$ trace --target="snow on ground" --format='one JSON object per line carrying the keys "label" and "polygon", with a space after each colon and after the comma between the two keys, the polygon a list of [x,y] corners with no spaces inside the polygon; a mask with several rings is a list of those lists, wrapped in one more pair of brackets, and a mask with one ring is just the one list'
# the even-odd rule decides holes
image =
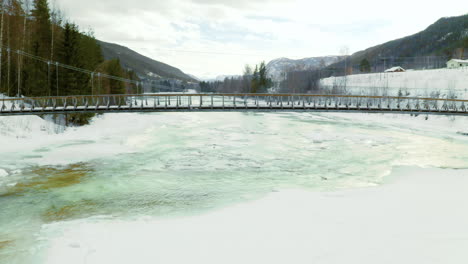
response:
{"label": "snow on ground", "polygon": [[131,135],[143,133],[146,126],[144,119],[138,119],[130,118],[136,114],[119,114],[117,115],[105,115],[94,118],[91,125],[82,127],[70,127],[59,133],[55,133],[56,125],[49,121],[44,120],[36,116],[32,116],[0,117],[0,145],[3,153],[11,153],[5,157],[0,154],[4,163],[17,159],[21,160],[23,156],[27,156],[31,163],[39,165],[60,165],[86,161],[106,156],[110,156],[122,153],[131,153],[134,146],[135,137]]}
{"label": "snow on ground", "polygon": [[[123,114],[116,114],[99,115],[92,119],[90,125],[81,127],[67,127],[53,122],[51,116],[47,116],[43,119],[38,116],[0,116],[0,161],[0,169],[15,169],[22,166],[39,165],[62,165],[82,162],[123,153],[132,153],[137,146],[137,140],[138,136],[144,137],[147,128],[151,126],[146,118],[138,114]],[[5,103],[7,107],[11,107],[10,103]],[[5,98],[0,94],[1,98]]]}
{"label": "snow on ground", "polygon": [[[458,69],[443,69],[414,71],[410,71],[399,73],[380,73],[364,74],[350,75],[346,77],[346,86],[353,88],[370,88],[379,87],[377,88],[388,87],[394,93],[401,89],[404,91],[408,90],[413,95],[430,95],[431,92],[441,92],[452,91],[456,92],[459,97],[468,98],[468,68],[462,68]],[[344,84],[344,77],[332,77],[321,80],[321,85],[327,86],[340,85]]]}
{"label": "snow on ground", "polygon": [[299,190],[287,190],[274,193],[260,200],[227,208],[204,215],[175,219],[144,218],[136,220],[118,220],[110,218],[97,218],[55,223],[42,227],[41,236],[49,238],[42,263],[52,264],[73,263],[99,264],[104,263],[167,263],[319,263],[358,263],[362,264],[389,263],[443,263],[460,264],[468,262],[468,230],[466,226],[468,219],[468,211],[464,210],[468,196],[468,170],[459,170],[398,168],[385,186],[333,192],[310,192]]}
{"label": "snow on ground", "polygon": [[[406,157],[415,157],[395,165],[418,165],[431,169],[409,168],[395,170],[388,184],[378,187],[329,192],[315,192],[300,190],[281,190],[262,199],[196,216],[162,219],[155,216],[131,220],[124,218],[100,217],[53,223],[44,226],[38,237],[42,242],[32,251],[42,252],[44,258],[22,263],[118,263],[383,263],[467,263],[468,255],[465,250],[468,245],[466,202],[468,198],[466,190],[468,186],[467,170],[435,169],[431,167],[466,168],[466,141],[467,117],[419,116],[390,114],[302,113],[265,113],[253,116],[239,113],[205,113],[123,114],[98,115],[89,126],[68,129],[58,134],[40,127],[49,123],[37,117],[0,117],[2,131],[10,131],[0,135],[0,169],[15,175],[14,171],[24,165],[44,165],[67,164],[114,156],[122,153],[145,152],[144,148],[152,137],[161,140],[160,145],[171,144],[179,137],[187,137],[188,143],[201,136],[209,140],[230,130],[216,131],[213,127],[236,123],[246,127],[257,125],[275,130],[277,125],[288,124],[294,133],[308,133],[318,141],[335,141],[341,139],[334,132],[349,126],[366,128],[361,133],[350,133],[345,136],[347,141],[362,141],[362,145],[371,149],[373,145],[389,146],[378,154],[397,152]],[[396,150],[384,141],[387,132],[408,136],[409,146],[398,146]],[[314,130],[304,124],[314,122],[331,130]],[[241,130],[235,137],[245,139],[251,132]],[[282,118],[304,120],[304,122],[277,122]],[[459,161],[445,152],[461,153]],[[360,160],[354,166],[371,166]],[[207,161],[223,158],[206,156]],[[179,131],[193,131],[195,133],[184,135]],[[194,127],[205,127],[202,134]],[[202,120],[213,120],[208,125]],[[300,145],[296,152],[306,147]],[[162,134],[168,127],[173,129]]]}

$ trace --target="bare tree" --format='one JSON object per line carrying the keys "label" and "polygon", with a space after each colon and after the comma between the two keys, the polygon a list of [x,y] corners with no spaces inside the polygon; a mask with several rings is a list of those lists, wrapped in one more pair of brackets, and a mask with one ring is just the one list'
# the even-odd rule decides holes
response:
{"label": "bare tree", "polygon": [[340,48],[340,55],[344,57],[344,75],[342,84],[342,88],[345,93],[347,89],[347,81],[348,69],[348,65],[349,47],[345,45]]}
{"label": "bare tree", "polygon": [[251,90],[252,79],[253,71],[250,65],[246,65],[244,69],[244,71],[242,81],[241,91],[244,93],[249,93]]}

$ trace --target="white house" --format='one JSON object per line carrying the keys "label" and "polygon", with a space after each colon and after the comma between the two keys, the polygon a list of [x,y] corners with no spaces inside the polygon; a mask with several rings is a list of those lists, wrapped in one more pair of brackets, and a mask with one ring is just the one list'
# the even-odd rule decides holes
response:
{"label": "white house", "polygon": [[447,68],[452,69],[464,67],[468,67],[468,60],[452,59],[447,62]]}
{"label": "white house", "polygon": [[406,70],[399,66],[395,67],[393,67],[384,71],[387,73],[394,72],[405,72]]}

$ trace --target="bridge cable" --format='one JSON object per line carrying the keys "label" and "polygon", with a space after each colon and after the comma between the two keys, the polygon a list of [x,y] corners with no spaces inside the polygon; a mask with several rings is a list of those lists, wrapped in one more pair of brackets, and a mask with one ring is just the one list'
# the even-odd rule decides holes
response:
{"label": "bridge cable", "polygon": [[[113,79],[113,80],[125,82],[131,84],[136,84],[139,82],[134,80],[126,79],[121,77],[109,75],[108,74],[100,73],[102,77],[109,79]],[[68,65],[57,62],[58,63],[60,67],[71,70],[83,73],[90,74],[94,72],[92,71],[88,70]],[[21,53],[22,56],[25,56],[46,63],[48,62],[48,60],[41,57],[30,54],[23,51],[18,50],[17,53]]]}
{"label": "bridge cable", "polygon": [[55,63],[56,67],[56,84],[57,96],[59,96],[59,71],[58,64],[57,62]]}
{"label": "bridge cable", "polygon": [[48,90],[49,96],[51,96],[52,90],[51,83],[50,68],[50,62],[47,63],[48,69],[48,74],[47,72],[48,80]]}
{"label": "bridge cable", "polygon": [[[4,6],[5,2],[6,1],[2,0],[1,7],[2,11],[1,16],[0,36],[0,44],[3,44],[3,37],[4,19]],[[2,62],[3,48],[0,48],[0,91],[2,88]]]}
{"label": "bridge cable", "polygon": [[[21,73],[23,57],[27,57],[48,64],[53,63],[56,65],[57,79],[57,94],[59,94],[59,84],[58,79],[59,81],[58,74],[59,76],[58,69],[59,67],[87,74],[95,74],[95,72],[88,70],[68,65],[57,62],[51,61],[20,50],[14,50],[12,51],[18,55],[18,96],[21,91]],[[122,82],[129,84],[133,84],[138,85],[138,81],[128,79],[116,76],[114,76],[102,73],[98,73],[100,85],[99,90],[100,92],[102,81],[102,77]],[[6,48],[0,42],[0,50]],[[11,51],[8,46],[6,49]]]}
{"label": "bridge cable", "polygon": [[[7,92],[7,96],[9,96],[11,87],[10,84],[11,66],[11,54],[10,43],[11,39],[10,36],[10,32],[11,18],[9,17],[7,21],[8,21],[7,34],[7,41],[8,45],[7,50],[7,58],[8,56],[7,63]],[[0,43],[0,45],[3,45],[3,43]]]}
{"label": "bridge cable", "polygon": [[22,54],[18,53],[18,80],[17,84],[18,82],[18,87],[17,96],[20,97],[20,93],[21,77],[21,55]]}
{"label": "bridge cable", "polygon": [[9,97],[10,93],[10,83],[11,67],[11,51],[8,47],[7,51],[8,57],[7,66],[8,64],[7,69],[7,94]]}
{"label": "bridge cable", "polygon": [[91,93],[92,91],[91,95],[94,95],[94,73],[95,72],[91,73]]}

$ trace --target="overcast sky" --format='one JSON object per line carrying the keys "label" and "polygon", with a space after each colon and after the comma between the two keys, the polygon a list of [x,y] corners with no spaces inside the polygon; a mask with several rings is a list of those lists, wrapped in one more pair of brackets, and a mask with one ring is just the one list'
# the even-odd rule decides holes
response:
{"label": "overcast sky", "polygon": [[468,12],[468,0],[424,1],[400,0],[379,1],[375,0],[349,0],[345,1],[331,0],[316,1],[308,0],[116,0],[55,0],[56,4],[63,10],[66,16],[79,25],[82,30],[92,27],[98,39],[126,46],[142,54],[177,67],[185,72],[203,78],[226,74],[240,74],[245,64],[252,64],[280,57],[299,58],[339,54],[341,47],[348,46],[351,53],[365,48],[421,31],[441,17],[462,15]]}

